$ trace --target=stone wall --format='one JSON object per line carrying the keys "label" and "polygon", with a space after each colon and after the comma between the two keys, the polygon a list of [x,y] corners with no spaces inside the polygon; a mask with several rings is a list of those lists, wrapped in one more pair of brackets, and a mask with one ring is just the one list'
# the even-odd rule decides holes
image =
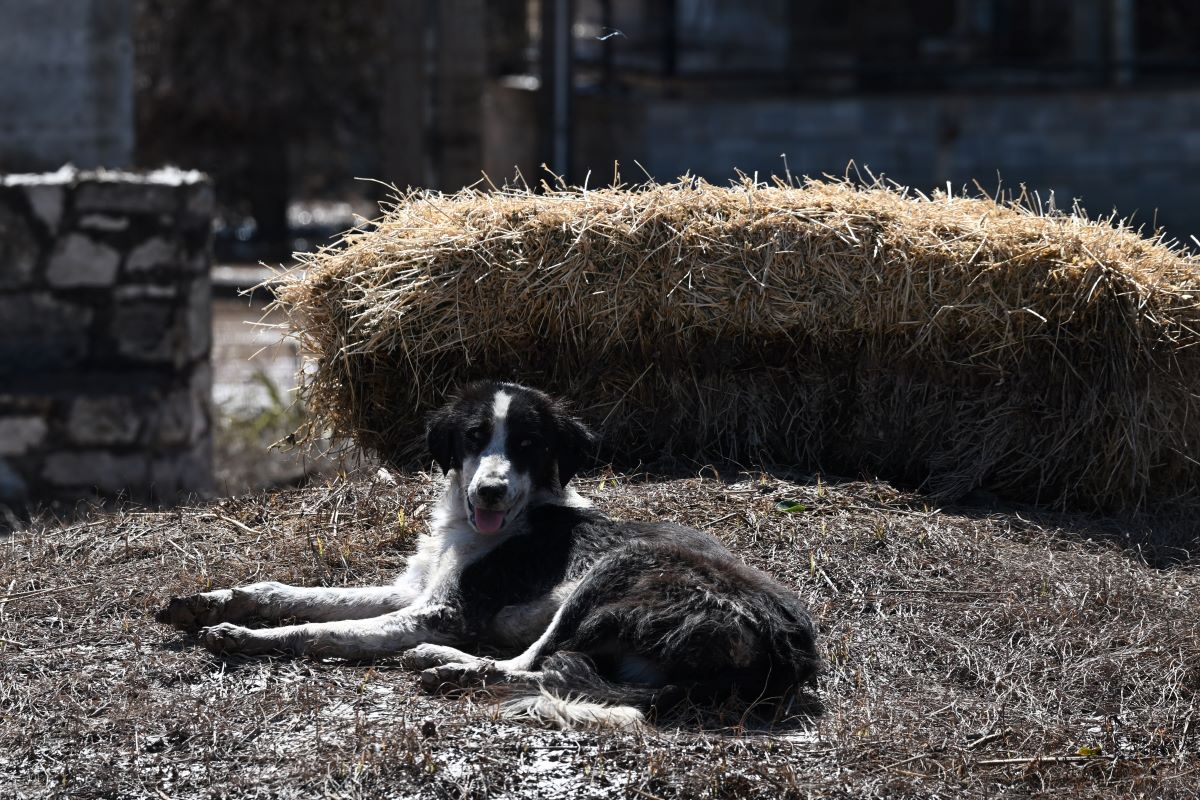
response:
{"label": "stone wall", "polygon": [[163,170],[151,173],[81,172],[66,167],[54,174],[0,176],[0,503],[20,506],[29,502],[68,501],[94,494],[131,497],[139,501],[172,502],[182,494],[208,492],[212,489],[210,344],[211,340],[210,241],[213,195],[209,181],[198,173]]}

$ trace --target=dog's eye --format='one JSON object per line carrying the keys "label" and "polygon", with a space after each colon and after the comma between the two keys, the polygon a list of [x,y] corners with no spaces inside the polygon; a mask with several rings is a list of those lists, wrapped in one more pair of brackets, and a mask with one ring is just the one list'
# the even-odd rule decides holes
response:
{"label": "dog's eye", "polygon": [[520,441],[519,446],[522,448],[528,448],[533,446],[534,442],[532,439],[524,439]]}
{"label": "dog's eye", "polygon": [[478,443],[484,442],[485,434],[481,427],[475,427],[468,430],[466,434],[468,439],[473,442]]}

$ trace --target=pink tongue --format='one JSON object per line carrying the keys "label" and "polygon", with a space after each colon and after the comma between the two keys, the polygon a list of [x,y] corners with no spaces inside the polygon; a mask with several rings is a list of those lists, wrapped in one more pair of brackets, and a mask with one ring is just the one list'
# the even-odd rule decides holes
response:
{"label": "pink tongue", "polygon": [[490,534],[497,532],[501,527],[504,520],[505,512],[501,511],[490,511],[479,509],[475,509],[475,524],[477,528],[481,533]]}

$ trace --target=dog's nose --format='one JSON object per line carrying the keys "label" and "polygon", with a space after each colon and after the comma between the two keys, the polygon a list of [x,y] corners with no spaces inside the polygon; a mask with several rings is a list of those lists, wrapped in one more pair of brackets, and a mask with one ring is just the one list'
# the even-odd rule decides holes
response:
{"label": "dog's nose", "polygon": [[479,501],[488,505],[493,505],[503,501],[507,493],[507,484],[504,482],[488,482],[479,484],[476,490],[476,495]]}

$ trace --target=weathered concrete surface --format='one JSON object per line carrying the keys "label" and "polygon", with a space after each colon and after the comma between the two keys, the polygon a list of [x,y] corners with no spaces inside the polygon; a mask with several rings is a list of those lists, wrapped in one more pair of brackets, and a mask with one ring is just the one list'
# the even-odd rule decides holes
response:
{"label": "weathered concrete surface", "polygon": [[81,167],[124,167],[132,162],[134,143],[133,91],[134,63],[132,32],[133,0],[0,0],[0,172],[48,170],[69,162]]}
{"label": "weathered concrete surface", "polygon": [[1068,209],[1077,197],[1093,215],[1132,215],[1148,225],[1155,219],[1181,240],[1200,233],[1200,208],[1194,188],[1200,179],[1200,90],[1181,88],[1131,91],[1081,90],[1066,92],[913,93],[825,97],[618,97],[585,94],[577,98],[575,173],[607,181],[617,160],[627,181],[643,179],[635,161],[663,181],[689,173],[722,184],[736,177],[736,170],[765,179],[787,169],[795,176],[844,175],[850,163],[923,191],[950,184],[956,192],[976,181],[990,193],[1001,180],[1005,189],[1037,191],[1044,204],[1053,193],[1058,207]]}

